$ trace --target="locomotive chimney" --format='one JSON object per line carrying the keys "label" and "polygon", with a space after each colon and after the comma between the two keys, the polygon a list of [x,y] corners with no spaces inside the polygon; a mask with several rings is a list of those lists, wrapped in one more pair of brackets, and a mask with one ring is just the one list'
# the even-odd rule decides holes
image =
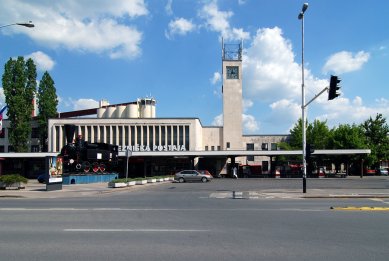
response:
{"label": "locomotive chimney", "polygon": [[71,124],[66,124],[64,125],[65,129],[65,132],[66,136],[67,144],[69,144],[73,143],[73,139],[76,128],[76,126]]}

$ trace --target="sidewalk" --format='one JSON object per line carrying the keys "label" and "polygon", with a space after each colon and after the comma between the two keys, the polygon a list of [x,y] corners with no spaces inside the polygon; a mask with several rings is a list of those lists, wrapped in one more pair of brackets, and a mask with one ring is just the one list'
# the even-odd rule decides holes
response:
{"label": "sidewalk", "polygon": [[46,191],[46,185],[38,182],[34,180],[29,180],[29,181],[25,188],[20,190],[12,189],[0,190],[0,198],[61,198],[86,197],[91,196],[102,195],[117,192],[128,190],[134,190],[139,188],[139,187],[151,185],[152,184],[148,184],[128,187],[120,188],[109,188],[107,183],[76,184],[70,185],[63,185],[62,190],[50,191]]}
{"label": "sidewalk", "polygon": [[[302,189],[265,189],[258,191],[227,191],[210,193],[209,198],[229,198],[258,199],[270,199],[274,198],[285,199],[298,199],[321,198],[389,198],[389,189],[352,189],[342,188],[340,189],[307,189],[307,193],[302,193]],[[141,189],[142,187],[149,186],[153,186],[159,184],[166,184],[165,182],[161,183],[155,183],[142,185],[138,185],[122,188],[109,188],[107,183],[76,184],[74,185],[63,185],[63,190],[53,191],[46,191],[46,184],[41,184],[34,180],[29,180],[29,183],[27,184],[25,189],[15,190],[8,189],[6,190],[0,190],[0,198],[67,198],[97,196],[103,196],[108,194]]]}

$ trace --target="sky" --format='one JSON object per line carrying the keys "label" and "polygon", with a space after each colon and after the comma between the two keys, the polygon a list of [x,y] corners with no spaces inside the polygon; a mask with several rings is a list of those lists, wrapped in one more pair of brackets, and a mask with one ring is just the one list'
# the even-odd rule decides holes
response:
{"label": "sky", "polygon": [[[0,28],[0,64],[4,73],[4,65],[9,59],[20,56],[33,59],[37,66],[38,82],[46,70],[53,78],[59,99],[58,111],[63,112],[97,107],[100,100],[105,99],[111,104],[130,102],[143,97],[153,97],[157,100],[156,115],[162,118],[199,118],[203,126],[220,126],[222,122],[222,69],[221,48],[223,38],[225,43],[243,43],[243,134],[287,134],[301,116],[302,34],[302,21],[297,18],[305,1],[291,0],[68,0],[1,0],[0,25],[31,21],[36,27],[30,28],[14,25]],[[317,119],[326,122],[330,128],[343,124],[359,124],[381,112],[388,120],[389,112],[389,32],[388,28],[389,0],[310,0],[304,16],[304,58],[305,94],[307,102],[327,86],[331,75],[340,76],[341,96],[329,102],[326,91],[307,107],[307,118],[310,123]],[[0,105],[5,106],[3,91],[0,87]]]}

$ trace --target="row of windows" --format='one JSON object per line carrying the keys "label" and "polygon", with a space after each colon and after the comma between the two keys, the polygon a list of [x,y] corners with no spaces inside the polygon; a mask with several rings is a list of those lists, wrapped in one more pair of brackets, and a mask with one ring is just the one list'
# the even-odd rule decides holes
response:
{"label": "row of windows", "polygon": [[[246,146],[246,150],[250,151],[254,151],[254,143],[247,143]],[[262,143],[261,145],[261,149],[264,150],[269,150],[269,144],[267,143]],[[278,148],[277,143],[271,143],[271,150],[278,150]],[[247,161],[252,161],[256,160],[253,158],[256,156],[247,156]]]}
{"label": "row of windows", "polygon": [[[151,146],[155,145],[159,146],[170,145],[184,146],[188,151],[189,149],[190,133],[189,126],[185,125],[137,125],[133,126],[123,125],[112,125],[110,126],[79,126],[79,131],[85,140],[92,143],[101,142],[124,146],[145,145]],[[55,126],[56,136],[54,145],[57,152],[59,151],[61,146],[65,144],[64,126]],[[61,128],[62,136],[59,135],[59,128]]]}

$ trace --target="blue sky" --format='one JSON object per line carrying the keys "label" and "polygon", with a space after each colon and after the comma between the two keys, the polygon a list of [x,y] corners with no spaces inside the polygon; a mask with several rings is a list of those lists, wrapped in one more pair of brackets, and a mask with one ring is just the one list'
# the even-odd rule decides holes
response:
{"label": "blue sky", "polygon": [[[0,63],[4,65],[10,57],[24,56],[33,58],[38,68],[38,81],[47,69],[54,80],[60,102],[58,108],[59,112],[98,107],[98,100],[105,99],[112,104],[133,101],[140,97],[153,96],[157,101],[157,117],[198,117],[204,126],[220,125],[222,117],[221,78],[221,37],[227,43],[237,43],[243,40],[244,50],[243,66],[244,134],[286,134],[301,115],[301,20],[296,19],[304,1],[290,0],[115,0],[64,0],[60,1],[42,0],[1,0],[0,25],[32,20],[36,27],[31,29],[19,26],[12,26],[0,29]],[[311,123],[315,119],[326,120],[330,127],[342,124],[360,123],[380,113],[389,118],[389,99],[387,90],[389,79],[389,39],[388,20],[389,0],[328,0],[324,1],[312,0],[305,14],[305,80],[307,101],[327,86],[331,74],[341,76],[342,96],[332,101],[328,101],[326,92],[308,107],[308,119]],[[4,95],[0,88],[0,103],[4,106]]]}

